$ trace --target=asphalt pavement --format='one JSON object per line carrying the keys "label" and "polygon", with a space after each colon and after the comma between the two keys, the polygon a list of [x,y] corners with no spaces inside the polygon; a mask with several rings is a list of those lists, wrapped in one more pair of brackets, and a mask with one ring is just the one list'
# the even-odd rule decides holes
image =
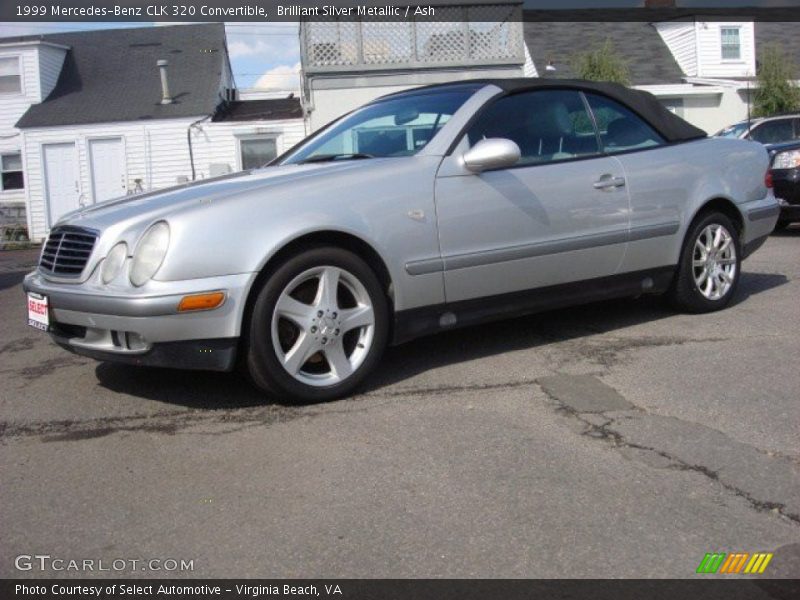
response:
{"label": "asphalt pavement", "polygon": [[[110,576],[293,577],[691,577],[707,552],[773,552],[768,575],[800,578],[800,228],[773,236],[745,265],[736,301],[728,310],[710,315],[678,315],[654,297],[607,302],[446,333],[389,349],[380,369],[360,395],[341,401],[298,408],[270,402],[235,374],[193,373],[96,363],[61,350],[27,324],[21,278],[36,260],[36,251],[0,252],[0,500],[3,528],[0,556],[0,577]],[[67,560],[127,561],[123,568],[89,572],[22,566],[34,554]],[[191,569],[165,572],[130,560],[191,561]]]}

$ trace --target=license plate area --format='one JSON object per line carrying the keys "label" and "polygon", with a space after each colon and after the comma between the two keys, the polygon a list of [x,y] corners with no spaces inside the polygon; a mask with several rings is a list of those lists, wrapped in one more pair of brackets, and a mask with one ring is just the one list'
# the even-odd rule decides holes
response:
{"label": "license plate area", "polygon": [[46,333],[49,329],[49,304],[47,296],[29,292],[27,295],[28,321],[28,325]]}

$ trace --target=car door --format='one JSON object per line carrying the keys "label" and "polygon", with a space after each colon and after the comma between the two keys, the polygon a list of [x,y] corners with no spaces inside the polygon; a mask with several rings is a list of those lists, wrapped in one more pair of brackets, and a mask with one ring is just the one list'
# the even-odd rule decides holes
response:
{"label": "car door", "polygon": [[[624,256],[629,222],[629,203],[622,167],[616,159],[601,155],[596,131],[581,92],[572,90],[538,90],[501,97],[482,112],[441,167],[434,187],[447,302],[456,302],[612,275],[617,271]],[[521,159],[514,167],[473,174],[463,166],[462,154],[483,138],[503,138],[513,140],[521,149]]]}
{"label": "car door", "polygon": [[626,107],[607,97],[586,92],[585,96],[595,118],[604,153],[616,157],[622,165],[631,203],[629,244],[620,272],[631,272],[675,265],[681,241],[678,237],[681,222],[691,217],[687,213],[691,189],[702,176],[705,163],[685,144],[670,145],[645,121]]}

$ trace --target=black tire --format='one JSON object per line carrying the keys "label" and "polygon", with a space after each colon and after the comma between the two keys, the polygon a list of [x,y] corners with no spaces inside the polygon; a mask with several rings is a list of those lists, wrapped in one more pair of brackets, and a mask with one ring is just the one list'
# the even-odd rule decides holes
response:
{"label": "black tire", "polygon": [[[729,217],[719,212],[701,213],[690,226],[681,251],[680,260],[676,274],[668,293],[668,297],[672,305],[679,310],[691,313],[708,313],[726,308],[734,297],[741,273],[741,259],[742,253],[738,230]],[[731,234],[735,255],[735,271],[729,288],[719,299],[709,299],[701,292],[695,280],[693,265],[695,244],[701,234],[709,225],[720,225]]]}
{"label": "black tire", "polygon": [[[253,383],[270,396],[297,403],[314,403],[337,399],[352,393],[377,365],[387,344],[389,332],[389,305],[381,283],[370,267],[354,253],[337,247],[314,247],[289,258],[274,270],[258,292],[244,339],[244,365]],[[322,387],[307,384],[290,375],[281,363],[273,345],[272,332],[272,318],[277,303],[283,291],[297,277],[310,269],[329,266],[337,267],[357,278],[369,295],[374,315],[374,325],[372,342],[362,362],[349,377],[335,384]]]}

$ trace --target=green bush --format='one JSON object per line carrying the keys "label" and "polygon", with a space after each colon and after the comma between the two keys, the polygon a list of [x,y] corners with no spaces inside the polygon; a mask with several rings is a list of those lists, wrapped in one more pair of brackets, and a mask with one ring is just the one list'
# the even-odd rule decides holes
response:
{"label": "green bush", "polygon": [[758,68],[758,89],[754,92],[754,116],[771,116],[776,114],[800,110],[800,89],[791,82],[796,69],[787,55],[783,52],[779,46],[773,44],[764,49]]}
{"label": "green bush", "polygon": [[611,39],[607,38],[605,42],[573,57],[572,67],[578,78],[594,81],[607,81],[614,82],[624,85],[630,85],[630,73],[628,62],[618,54]]}

